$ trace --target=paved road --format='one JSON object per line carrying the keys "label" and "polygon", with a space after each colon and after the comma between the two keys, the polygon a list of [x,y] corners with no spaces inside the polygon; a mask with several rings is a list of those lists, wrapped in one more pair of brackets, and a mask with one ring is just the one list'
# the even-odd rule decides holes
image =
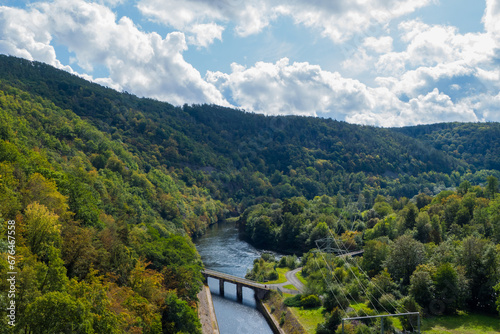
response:
{"label": "paved road", "polygon": [[285,274],[286,277],[288,282],[297,288],[297,290],[301,293],[303,293],[305,287],[303,283],[297,278],[296,274],[303,269],[300,267],[293,270],[289,271]]}

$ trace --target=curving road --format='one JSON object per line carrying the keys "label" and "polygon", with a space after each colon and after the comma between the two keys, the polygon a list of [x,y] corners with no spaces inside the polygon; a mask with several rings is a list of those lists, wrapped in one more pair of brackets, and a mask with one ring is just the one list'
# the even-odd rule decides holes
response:
{"label": "curving road", "polygon": [[[282,292],[290,294],[296,294],[303,293],[305,287],[303,283],[296,277],[296,274],[303,268],[301,267],[291,270],[285,273],[285,276],[287,280],[286,282],[277,284],[270,284],[266,286],[270,288],[274,290],[275,290],[279,287]],[[293,290],[285,288],[284,287],[285,285],[289,285],[289,284],[293,285],[297,290]]]}

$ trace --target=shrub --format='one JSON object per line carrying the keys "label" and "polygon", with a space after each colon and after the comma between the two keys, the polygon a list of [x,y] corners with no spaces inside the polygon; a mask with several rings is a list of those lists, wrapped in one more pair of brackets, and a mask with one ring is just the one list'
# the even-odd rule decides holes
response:
{"label": "shrub", "polygon": [[280,327],[281,325],[282,327],[285,322],[286,315],[286,311],[283,311],[281,314],[279,323]]}
{"label": "shrub", "polygon": [[321,306],[321,302],[317,295],[310,295],[309,296],[303,297],[300,299],[300,303],[302,307],[307,308],[312,308]]}
{"label": "shrub", "polygon": [[302,295],[300,294],[298,294],[293,297],[289,297],[284,300],[284,304],[289,307],[300,307],[301,305],[301,299]]}
{"label": "shrub", "polygon": [[279,277],[279,275],[277,271],[271,271],[273,272],[269,273],[268,279],[272,281],[275,280],[277,280]]}

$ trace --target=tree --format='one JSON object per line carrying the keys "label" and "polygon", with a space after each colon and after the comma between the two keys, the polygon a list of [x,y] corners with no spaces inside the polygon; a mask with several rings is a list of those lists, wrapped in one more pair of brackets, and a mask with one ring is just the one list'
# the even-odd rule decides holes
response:
{"label": "tree", "polygon": [[452,264],[446,263],[438,267],[434,275],[435,291],[436,299],[439,304],[435,304],[434,307],[431,307],[431,311],[438,314],[442,313],[449,314],[454,314],[456,311],[464,306],[464,295],[466,287],[462,286],[460,281],[459,274]]}
{"label": "tree", "polygon": [[319,334],[334,334],[339,326],[342,322],[342,315],[341,311],[337,308],[335,308],[331,313],[327,315],[327,318],[325,322],[318,325],[316,329],[316,333]]}
{"label": "tree", "polygon": [[429,241],[431,233],[432,227],[430,223],[430,218],[427,212],[420,212],[417,217],[416,220],[416,228],[417,232],[415,238],[421,242],[423,243],[427,243]]}
{"label": "tree", "polygon": [[369,284],[367,290],[367,296],[373,306],[377,305],[382,296],[388,296],[389,304],[395,305],[395,300],[394,296],[399,296],[399,293],[397,289],[397,286],[392,279],[391,275],[385,270],[379,274],[372,279]]}
{"label": "tree", "polygon": [[467,194],[471,187],[471,183],[468,181],[466,180],[461,183],[460,184],[457,190],[460,195],[465,196],[463,195]]}
{"label": "tree", "polygon": [[58,221],[59,216],[50,212],[44,205],[35,202],[27,206],[25,213],[26,221],[25,219],[26,229],[26,241],[31,250],[35,254],[40,254],[43,249],[52,244],[59,245],[61,240],[60,235],[60,225]]}
{"label": "tree", "polygon": [[487,192],[490,197],[490,198],[494,198],[496,193],[498,192],[499,182],[497,178],[493,176],[488,176],[487,179]]}
{"label": "tree", "polygon": [[30,178],[23,193],[23,203],[28,204],[32,203],[35,201],[44,206],[51,211],[61,217],[65,217],[68,209],[67,198],[58,192],[56,184],[53,180],[47,180],[45,177],[38,173],[34,173]]}
{"label": "tree", "polygon": [[195,311],[188,306],[187,302],[179,299],[175,293],[170,293],[166,296],[162,314],[162,323],[163,333],[168,334],[184,333],[197,334],[201,334],[201,324]]}
{"label": "tree", "polygon": [[486,240],[471,236],[463,240],[462,245],[459,251],[460,252],[459,263],[464,266],[466,276],[469,281],[470,296],[469,305],[475,308],[484,308],[488,310],[493,310],[494,300],[494,293],[493,286],[497,283],[499,270],[499,261],[494,244]]}
{"label": "tree", "polygon": [[411,229],[415,226],[417,214],[418,214],[418,208],[411,202],[407,204],[403,210],[404,217],[404,225],[406,229]]}
{"label": "tree", "polygon": [[371,240],[366,243],[364,247],[364,251],[361,263],[362,268],[372,277],[379,273],[383,269],[383,265],[387,257],[389,250],[389,246],[385,243],[381,241],[377,240]]}
{"label": "tree", "polygon": [[425,266],[421,265],[415,270],[410,279],[410,284],[409,293],[421,307],[426,308],[430,306],[430,304],[434,297],[434,293],[435,289],[433,280],[432,279],[432,271],[433,267]]}
{"label": "tree", "polygon": [[409,285],[411,275],[418,265],[423,263],[425,259],[425,254],[424,245],[418,241],[414,240],[410,235],[403,235],[394,241],[390,248],[390,249],[386,263],[387,269],[394,279],[401,280],[403,285]]}
{"label": "tree", "polygon": [[93,333],[91,319],[89,310],[80,299],[76,299],[66,293],[62,292],[54,291],[41,296],[28,306],[26,312],[26,321],[31,333],[37,334],[54,333]]}
{"label": "tree", "polygon": [[500,315],[500,283],[499,283],[495,286],[495,290],[497,293],[497,297],[496,302],[497,310],[499,313]]}

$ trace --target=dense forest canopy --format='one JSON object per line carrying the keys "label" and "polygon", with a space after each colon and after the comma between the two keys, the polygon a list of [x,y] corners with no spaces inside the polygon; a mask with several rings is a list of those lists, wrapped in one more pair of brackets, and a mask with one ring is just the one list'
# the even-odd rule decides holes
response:
{"label": "dense forest canopy", "polygon": [[[334,233],[351,249],[366,249],[360,264],[372,277],[390,282],[387,292],[396,297],[413,296],[417,304],[439,293],[441,275],[457,277],[457,289],[485,287],[491,298],[479,308],[494,312],[493,290],[498,279],[498,258],[490,254],[499,241],[498,193],[500,128],[498,123],[455,123],[391,129],[355,125],[328,119],[292,116],[267,116],[211,105],[177,106],[114,91],[41,63],[0,55],[0,232],[6,236],[9,221],[15,221],[16,231],[18,332],[93,332],[196,333],[200,331],[195,309],[202,278],[200,272],[202,264],[190,238],[203,233],[208,226],[233,215],[238,218],[243,237],[258,246],[303,255],[304,274],[311,276],[310,295],[328,295],[311,266],[317,254],[310,252],[317,240]],[[419,279],[433,281],[432,290],[422,297],[412,285],[415,272],[391,267],[391,253],[402,238],[411,238],[422,252],[416,267]],[[483,266],[476,273],[458,258],[445,255],[472,246]],[[466,295],[449,310],[477,306],[476,294]],[[0,291],[7,291],[7,255],[0,260]],[[339,273],[347,268],[344,262],[327,261],[319,267],[334,266]],[[6,321],[6,299],[0,299],[2,321]],[[8,242],[1,238],[0,253],[8,254]],[[431,249],[443,252],[443,259],[431,259]],[[335,306],[328,306],[329,319],[333,319]],[[346,275],[346,285],[353,277]]]}

